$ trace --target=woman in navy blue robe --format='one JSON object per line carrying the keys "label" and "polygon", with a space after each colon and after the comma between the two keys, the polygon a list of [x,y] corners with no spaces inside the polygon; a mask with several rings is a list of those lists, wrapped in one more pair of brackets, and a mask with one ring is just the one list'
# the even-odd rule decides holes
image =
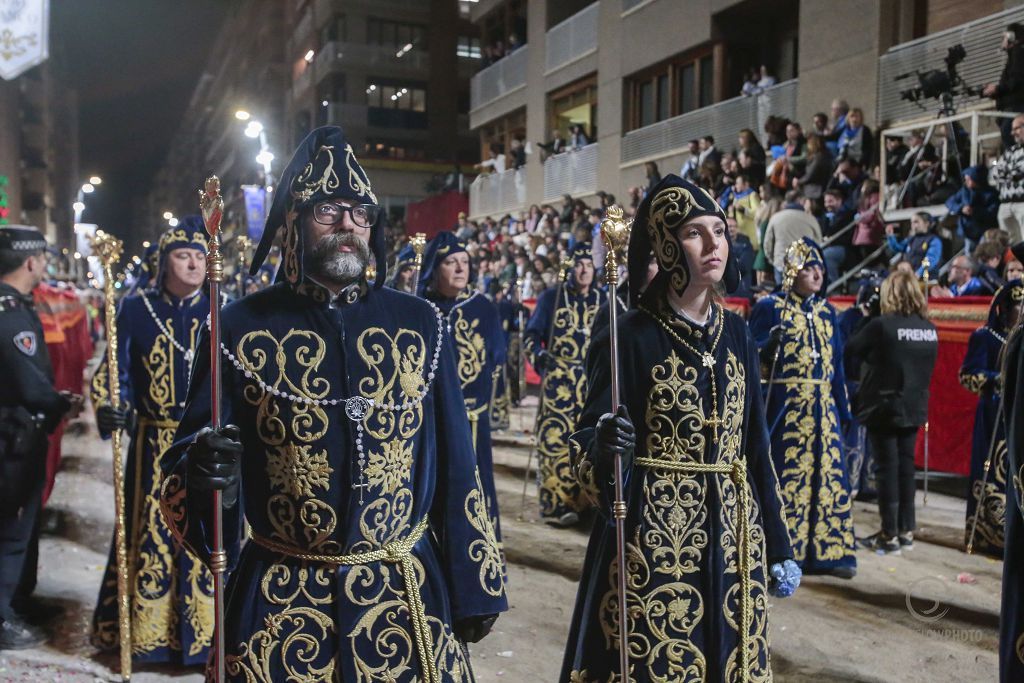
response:
{"label": "woman in navy blue robe", "polygon": [[627,620],[631,682],[769,680],[768,593],[784,598],[795,590],[800,573],[792,558],[778,484],[771,463],[760,393],[757,349],[743,319],[725,309],[713,291],[720,281],[734,287],[740,276],[730,254],[723,212],[708,192],[670,174],[649,193],[639,208],[629,246],[631,281],[642,282],[652,248],[661,272],[642,295],[634,291],[631,310],[618,319],[623,407],[611,412],[609,331],[596,336],[587,365],[589,385],[585,406],[570,445],[577,479],[601,513],[591,534],[560,679],[561,683],[620,682],[618,647],[619,632],[615,527],[610,514],[615,453],[624,457],[626,517]]}
{"label": "woman in navy blue robe", "polygon": [[1001,288],[993,298],[987,324],[972,333],[959,375],[961,386],[978,395],[972,438],[972,450],[965,533],[965,546],[972,552],[979,552],[998,558],[1003,556],[1007,479],[1007,454],[1005,433],[998,415],[1001,401],[1000,368],[1006,335],[1019,314],[1024,292],[1024,284],[1016,280]]}
{"label": "woman in navy blue robe", "polygon": [[457,372],[476,450],[478,467],[490,516],[499,542],[501,538],[498,504],[494,481],[491,435],[491,416],[495,371],[504,364],[506,351],[504,336],[496,307],[482,294],[469,289],[472,270],[465,244],[450,232],[441,232],[431,241],[424,256],[424,269],[420,279],[420,295],[435,304],[445,315],[448,331],[454,343]]}

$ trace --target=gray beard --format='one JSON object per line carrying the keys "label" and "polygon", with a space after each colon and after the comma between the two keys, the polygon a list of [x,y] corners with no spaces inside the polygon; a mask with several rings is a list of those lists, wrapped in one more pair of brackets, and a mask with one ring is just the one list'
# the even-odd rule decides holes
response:
{"label": "gray beard", "polygon": [[[338,233],[325,236],[314,245],[309,261],[311,275],[335,282],[352,282],[363,275],[371,257],[369,246],[355,235]],[[351,253],[338,252],[338,248],[343,245],[351,247],[355,250]]]}

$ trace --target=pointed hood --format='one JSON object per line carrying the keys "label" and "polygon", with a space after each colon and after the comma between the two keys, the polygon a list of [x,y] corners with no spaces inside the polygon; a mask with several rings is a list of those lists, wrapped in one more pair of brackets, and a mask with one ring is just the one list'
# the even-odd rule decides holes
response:
{"label": "pointed hood", "polygon": [[[727,223],[725,213],[713,197],[705,190],[673,174],[668,174],[650,191],[639,205],[630,235],[628,251],[628,277],[630,282],[641,283],[645,281],[652,250],[660,270],[648,289],[655,290],[655,283],[669,287],[678,294],[683,294],[690,281],[690,275],[684,254],[676,236],[677,228],[689,221],[700,216],[713,216],[721,219],[723,226]],[[740,271],[727,233],[729,249],[723,280],[727,292],[732,293],[740,284]],[[630,289],[631,306],[637,306],[641,287]]]}
{"label": "pointed hood", "polygon": [[[282,261],[276,277],[297,286],[303,279],[303,237],[299,217],[303,211],[321,201],[339,199],[377,206],[378,202],[371,188],[368,177],[356,158],[353,150],[341,128],[337,126],[325,126],[314,130],[301,142],[282,174],[275,193],[263,234],[250,265],[250,274],[255,274],[263,264],[278,233],[282,231]],[[387,272],[385,237],[386,227],[386,216],[382,211],[376,223],[372,226],[369,245],[376,262],[375,288],[382,286]]]}

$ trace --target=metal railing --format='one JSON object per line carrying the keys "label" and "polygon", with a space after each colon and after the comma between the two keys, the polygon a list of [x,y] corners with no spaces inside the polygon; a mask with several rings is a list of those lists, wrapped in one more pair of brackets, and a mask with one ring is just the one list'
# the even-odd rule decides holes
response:
{"label": "metal railing", "polygon": [[600,3],[595,2],[548,30],[545,41],[545,71],[550,72],[581,57],[597,49],[598,31],[598,19]]}
{"label": "metal railing", "polygon": [[593,143],[577,150],[563,153],[549,157],[544,163],[544,201],[554,201],[560,199],[565,194],[576,196],[597,192],[598,143]]}
{"label": "metal railing", "polygon": [[767,118],[772,115],[796,118],[798,79],[793,79],[776,85],[755,96],[740,96],[628,132],[622,139],[621,160],[623,164],[656,159],[685,151],[688,140],[711,134],[724,147],[731,147],[740,129],[749,128],[760,136]]}
{"label": "metal railing", "polygon": [[860,276],[863,270],[871,263],[878,259],[887,250],[887,244],[883,242],[880,246],[854,267],[848,270],[844,273],[834,282],[830,283],[827,289],[827,294],[833,294],[852,278]]}
{"label": "metal railing", "polygon": [[501,97],[516,89],[525,86],[529,45],[524,45],[507,56],[473,76],[471,80],[471,109],[476,109]]}
{"label": "metal railing", "polygon": [[[944,60],[950,47],[961,43],[966,51],[966,59],[959,65],[958,73],[968,85],[975,87],[991,82],[997,82],[1006,59],[1006,54],[1000,48],[1001,36],[1007,25],[1013,22],[1024,22],[1024,7],[1018,7],[990,15],[952,28],[892,47],[879,58],[877,89],[877,121],[890,123],[936,114],[940,108],[937,100],[925,100],[922,107],[901,97],[901,92],[918,85],[917,78],[913,75],[904,80],[894,81],[897,76],[938,69],[946,71]],[[974,96],[963,96],[954,101],[958,108],[971,108],[984,106],[992,101]]]}
{"label": "metal railing", "polygon": [[314,60],[318,79],[339,64],[356,64],[373,67],[387,67],[414,70],[429,69],[429,54],[416,48],[399,55],[400,51],[394,48],[377,45],[331,41],[322,47]]}
{"label": "metal railing", "polygon": [[470,186],[470,215],[475,218],[518,211],[525,208],[526,198],[526,181],[525,168],[507,170],[501,173],[495,173],[479,175]]}

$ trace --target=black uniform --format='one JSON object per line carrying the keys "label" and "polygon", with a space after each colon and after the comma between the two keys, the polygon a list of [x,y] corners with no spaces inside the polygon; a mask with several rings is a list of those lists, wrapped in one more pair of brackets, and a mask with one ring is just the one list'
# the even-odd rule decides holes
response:
{"label": "black uniform", "polygon": [[6,390],[0,393],[0,620],[14,617],[11,605],[24,569],[26,557],[37,525],[45,476],[47,438],[70,407],[70,401],[53,389],[53,373],[40,320],[33,306],[33,298],[4,283],[0,283],[0,367],[4,368]]}

